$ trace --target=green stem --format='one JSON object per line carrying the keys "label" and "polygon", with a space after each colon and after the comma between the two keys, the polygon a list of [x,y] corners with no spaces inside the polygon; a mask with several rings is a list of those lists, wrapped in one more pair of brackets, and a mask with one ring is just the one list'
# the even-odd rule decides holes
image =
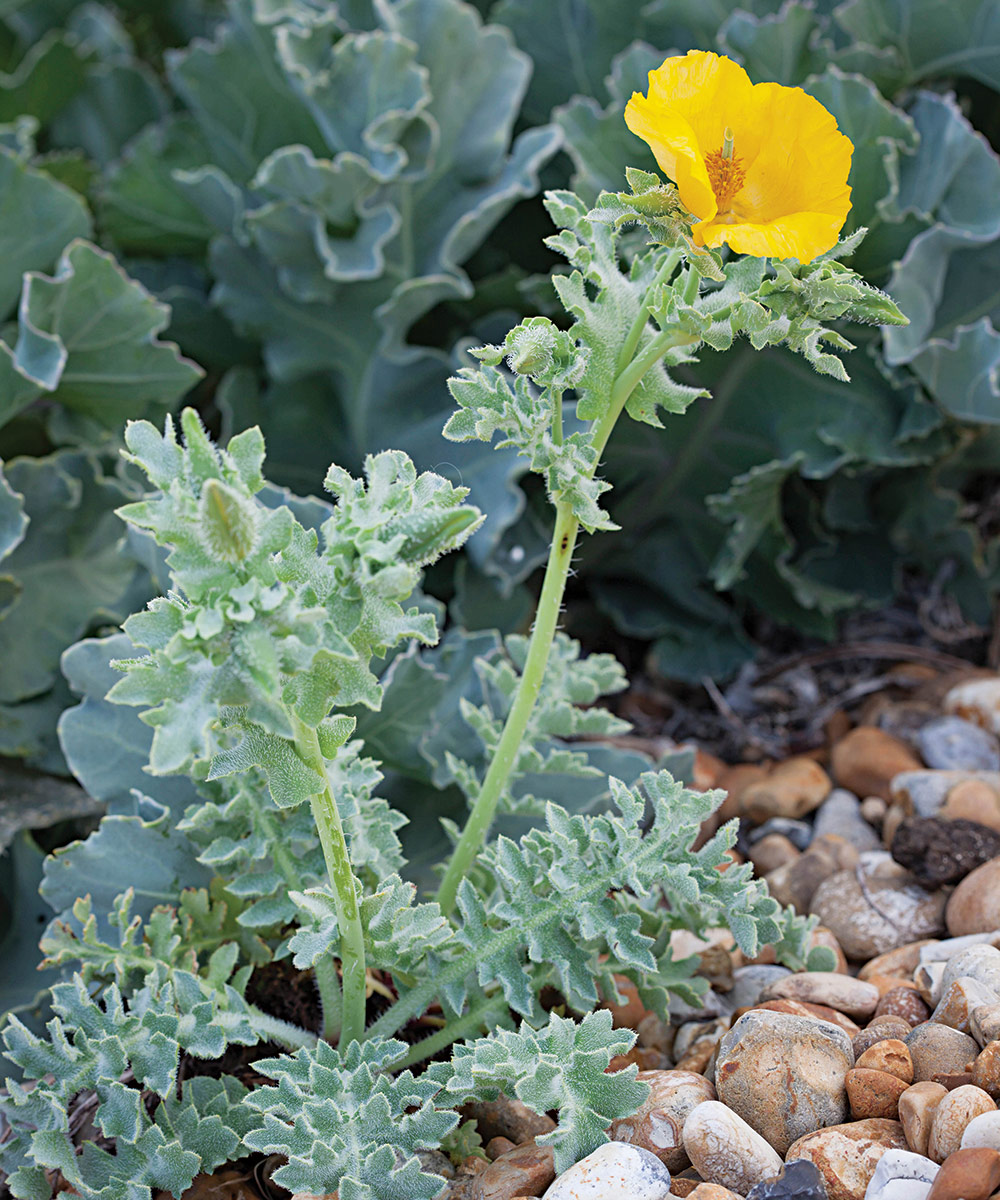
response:
{"label": "green stem", "polygon": [[484,842],[505,785],[515,761],[522,739],[540,690],[550,649],[557,627],[562,601],[580,523],[567,503],[561,502],[556,505],[556,519],[554,533],[533,629],[519,685],[498,744],[472,811],[446,870],[437,898],[442,911],[447,915],[453,910],[459,886]]}
{"label": "green stem", "polygon": [[649,299],[652,295],[653,289],[668,280],[676,268],[682,256],[680,250],[674,250],[668,254],[647,291],[645,299],[622,346],[617,362],[617,375],[621,373],[632,360],[640,339],[648,324],[650,308]]}
{"label": "green stem", "polygon": [[[343,1049],[353,1041],[361,1041],[364,1033],[366,1006],[366,974],[364,938],[357,898],[357,885],[350,861],[337,804],[326,781],[323,791],[312,797],[311,804],[334,896],[341,942],[341,971],[343,983],[342,1009],[339,1044]],[[317,733],[293,716],[296,748],[305,762],[327,781],[326,763],[320,749]]]}
{"label": "green stem", "polygon": [[458,1041],[471,1036],[478,1036],[484,1028],[489,1031],[496,1027],[497,1022],[509,1013],[508,1005],[501,992],[484,999],[465,1014],[413,1045],[405,1055],[391,1064],[392,1071],[405,1069],[428,1058]]}
{"label": "green stem", "polygon": [[[461,881],[467,874],[487,835],[540,691],[552,643],[555,635],[580,523],[567,503],[559,501],[556,505],[556,519],[552,542],[522,676],[498,744],[472,811],[446,870],[437,898],[443,913],[448,916],[453,910]],[[595,427],[593,443],[597,453],[588,477],[593,476],[615,424],[632,392],[645,374],[670,347],[692,340],[689,336],[669,331],[656,335],[643,351],[620,372],[612,388],[607,413]]]}
{"label": "green stem", "polygon": [[[340,1036],[343,1008],[343,1001],[339,977],[332,957],[319,960],[314,969],[314,976],[319,993],[323,1018],[323,1037],[332,1043]],[[292,855],[282,843],[278,824],[271,813],[261,808],[257,815],[272,847],[273,858],[290,890],[304,891],[304,882]]]}

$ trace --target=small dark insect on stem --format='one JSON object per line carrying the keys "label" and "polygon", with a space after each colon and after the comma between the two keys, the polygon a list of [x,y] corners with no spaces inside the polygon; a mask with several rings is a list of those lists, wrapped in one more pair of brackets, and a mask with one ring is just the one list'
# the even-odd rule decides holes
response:
{"label": "small dark insect on stem", "polygon": [[560,547],[561,552],[565,552],[568,546],[569,541],[569,537],[568,533],[563,535],[561,540]]}

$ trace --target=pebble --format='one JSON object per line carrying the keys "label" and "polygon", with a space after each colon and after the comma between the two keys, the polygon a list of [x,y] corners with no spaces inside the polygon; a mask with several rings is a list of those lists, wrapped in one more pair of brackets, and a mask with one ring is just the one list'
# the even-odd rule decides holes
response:
{"label": "pebble", "polygon": [[704,1076],[683,1070],[638,1072],[637,1080],[650,1086],[649,1097],[634,1115],[616,1120],[608,1128],[608,1136],[613,1140],[638,1146],[654,1154],[672,1173],[688,1166],[688,1157],[684,1150],[682,1137],[685,1120],[691,1111],[704,1101],[716,1099],[715,1088]]}
{"label": "pebble", "polygon": [[949,933],[956,936],[997,930],[1000,926],[1000,858],[994,858],[971,872],[956,888],[947,904],[946,921]]}
{"label": "pebble", "polygon": [[824,1005],[812,1004],[795,1000],[781,999],[763,1001],[754,1007],[758,1011],[772,1011],[810,1018],[834,1024],[841,1028],[851,1039],[861,1030],[856,1023],[839,1011]]}
{"label": "pebble", "polygon": [[761,994],[761,1000],[788,998],[808,1003],[826,1005],[853,1017],[868,1017],[874,1013],[880,997],[877,988],[871,984],[836,972],[817,972],[796,973],[768,985]]}
{"label": "pebble", "polygon": [[947,1089],[939,1083],[931,1081],[922,1081],[913,1085],[904,1092],[899,1101],[898,1110],[907,1143],[911,1150],[920,1155],[926,1155],[934,1115],[939,1103],[947,1094]]}
{"label": "pebble", "polygon": [[858,726],[837,742],[832,749],[831,766],[834,777],[840,786],[859,796],[877,796],[886,800],[890,799],[890,783],[896,775],[921,767],[920,761],[905,742],[874,726]]}
{"label": "pebble", "polygon": [[971,977],[995,992],[1000,992],[1000,949],[990,943],[974,943],[949,956],[942,979],[942,987],[946,988],[958,978]]}
{"label": "pebble", "polygon": [[828,834],[816,839],[800,857],[767,874],[766,880],[770,893],[780,904],[793,907],[801,916],[808,913],[817,890],[824,881],[835,873],[854,868],[860,855],[856,848],[842,838]]}
{"label": "pebble", "polygon": [[778,1175],[755,1185],[748,1194],[746,1200],[827,1200],[827,1194],[820,1172],[813,1163],[805,1159],[797,1159],[784,1165]]}
{"label": "pebble", "polygon": [[890,1073],[908,1085],[912,1084],[914,1076],[914,1067],[908,1047],[900,1039],[888,1039],[879,1042],[864,1051],[856,1060],[855,1067],[861,1069],[870,1069]]}
{"label": "pebble", "polygon": [[997,1112],[996,1106],[990,1097],[981,1089],[970,1084],[956,1088],[940,1099],[933,1116],[927,1150],[928,1156],[940,1164],[961,1147],[962,1135],[972,1119],[984,1113]]}
{"label": "pebble", "polygon": [[646,1150],[613,1140],[603,1145],[576,1163],[558,1177],[544,1193],[543,1200],[621,1200],[626,1196],[631,1200],[668,1200],[670,1193],[670,1172],[657,1157]]}
{"label": "pebble", "polygon": [[936,1074],[953,1074],[963,1072],[967,1064],[975,1059],[979,1051],[978,1045],[972,1037],[947,1026],[929,1021],[916,1027],[903,1039],[909,1049],[914,1067],[914,1079],[919,1082],[933,1079]]}
{"label": "pebble", "polygon": [[866,980],[874,975],[897,976],[904,978],[911,977],[915,968],[920,964],[922,951],[930,949],[938,944],[937,939],[923,939],[900,946],[881,954],[870,960],[858,971],[858,978]]}
{"label": "pebble", "polygon": [[814,835],[813,825],[806,821],[778,817],[769,819],[762,824],[749,830],[747,840],[751,847],[767,836],[782,836],[788,839],[797,850],[804,851],[808,847]]}
{"label": "pebble", "polygon": [[909,1035],[911,1031],[910,1024],[901,1017],[890,1015],[878,1017],[874,1020],[853,1039],[853,1048],[857,1060],[872,1046],[887,1039],[903,1039]]}
{"label": "pebble", "polygon": [[964,1149],[968,1148],[985,1147],[1000,1151],[1000,1111],[986,1111],[973,1118],[966,1127],[962,1135],[960,1148]]}
{"label": "pebble", "polygon": [[783,866],[790,864],[799,857],[801,852],[786,836],[779,834],[769,834],[768,836],[754,843],[749,852],[749,860],[753,863],[757,877],[762,877]]}
{"label": "pebble", "polygon": [[922,726],[916,736],[917,747],[927,767],[937,769],[982,770],[1000,770],[1000,743],[995,735],[980,726],[960,717],[949,714],[932,719]]}
{"label": "pebble", "polygon": [[820,884],[812,899],[811,910],[833,932],[849,959],[868,959],[899,946],[943,931],[944,894],[925,890],[917,884],[897,879],[880,879],[864,872],[860,864],[857,871],[839,871]]}
{"label": "pebble", "polygon": [[931,1010],[915,988],[907,987],[899,987],[887,991],[880,999],[875,1011],[875,1016],[894,1015],[901,1017],[911,1025],[916,1025],[929,1018]]}
{"label": "pebble", "polygon": [[909,870],[925,886],[933,888],[958,882],[976,868],[1000,854],[1000,832],[967,820],[946,820],[936,817],[906,819],[899,826],[892,839],[891,852],[894,860]]}
{"label": "pebble", "polygon": [[891,787],[892,799],[902,804],[910,814],[922,817],[936,816],[940,811],[952,789],[964,781],[975,780],[1000,790],[1000,772],[974,772],[953,770],[943,771],[928,769],[906,770],[893,778]]}
{"label": "pebble", "polygon": [[740,803],[742,815],[752,824],[758,824],[775,817],[798,819],[817,808],[831,791],[832,783],[828,775],[814,759],[804,756],[795,756],[781,763],[765,778],[749,785],[743,792]]}
{"label": "pebble", "polygon": [[796,1139],[821,1127],[841,1124],[849,1114],[844,1078],[855,1062],[850,1037],[833,1024],[781,1013],[753,1010],[739,1019],[720,1044],[715,1077],[719,1099],[747,1123],[782,1155]]}
{"label": "pebble", "polygon": [[532,1140],[499,1156],[473,1179],[469,1192],[471,1200],[508,1200],[520,1196],[539,1196],[555,1179],[552,1148],[548,1146],[537,1147]]}
{"label": "pebble", "polygon": [[943,989],[943,981],[946,963],[939,961],[921,963],[914,973],[914,981],[922,998],[933,1007],[940,999]]}
{"label": "pebble", "polygon": [[958,714],[988,731],[1000,734],[1000,676],[969,679],[956,685],[944,696],[943,707],[947,712]]}
{"label": "pebble", "polygon": [[754,1185],[779,1173],[783,1164],[778,1154],[752,1127],[722,1102],[706,1101],[694,1109],[687,1117],[683,1132],[684,1147],[692,1163],[704,1180],[724,1186],[744,1196]]}
{"label": "pebble", "polygon": [[955,785],[948,793],[939,815],[947,819],[967,819],[1000,831],[1000,790],[981,780],[969,779]]}
{"label": "pebble", "polygon": [[818,1167],[825,1183],[829,1200],[862,1200],[879,1160],[888,1149],[907,1149],[902,1126],[898,1121],[882,1119],[867,1119],[816,1131],[799,1139],[788,1149],[787,1160],[806,1157]]}
{"label": "pebble", "polygon": [[[729,1189],[716,1184],[700,1183],[691,1191],[687,1193],[689,1200],[744,1200],[737,1194]],[[672,1190],[672,1195],[678,1195],[676,1191]],[[674,1189],[676,1182],[675,1180],[671,1187]]]}
{"label": "pebble", "polygon": [[722,999],[729,1014],[740,1008],[749,1008],[758,1002],[764,989],[770,984],[780,979],[791,975],[789,968],[773,965],[754,964],[737,968],[733,973],[733,987]]}
{"label": "pebble", "polygon": [[1000,998],[995,991],[972,977],[960,977],[949,984],[943,993],[930,1019],[935,1022],[945,1025],[965,1033],[970,1033],[970,1012],[978,1007],[1000,1002]]}
{"label": "pebble", "polygon": [[878,834],[861,814],[861,802],[853,793],[843,788],[834,788],[817,811],[814,823],[814,837],[829,834],[840,836],[860,851],[875,849],[882,845]]}
{"label": "pebble", "polygon": [[1000,1039],[1000,1004],[994,1004],[974,1009],[970,1017],[970,1029],[973,1036],[982,1047],[993,1041]]}
{"label": "pebble", "polygon": [[898,1114],[898,1100],[909,1084],[895,1075],[879,1069],[855,1068],[847,1072],[845,1083],[851,1114],[855,1119],[880,1118],[896,1119]]}
{"label": "pebble", "polygon": [[995,1101],[1000,1101],[1000,1040],[995,1040],[988,1043],[977,1057],[974,1063],[971,1082],[985,1091]]}
{"label": "pebble", "polygon": [[925,1156],[905,1150],[889,1150],[880,1158],[865,1195],[865,1200],[924,1200],[940,1167]]}
{"label": "pebble", "polygon": [[987,1200],[1000,1184],[1000,1152],[982,1148],[971,1148],[958,1151],[950,1156],[937,1175],[926,1200]]}

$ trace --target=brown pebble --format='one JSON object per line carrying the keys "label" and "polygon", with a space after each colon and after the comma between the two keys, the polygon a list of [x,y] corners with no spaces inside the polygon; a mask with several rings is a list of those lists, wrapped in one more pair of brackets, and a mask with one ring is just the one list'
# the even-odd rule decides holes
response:
{"label": "brown pebble", "polygon": [[939,1102],[933,1117],[928,1145],[927,1155],[934,1161],[941,1163],[960,1148],[962,1136],[966,1127],[975,1117],[987,1112],[996,1111],[996,1106],[990,1097],[981,1089],[971,1085],[965,1085],[947,1093]]}
{"label": "brown pebble", "polygon": [[781,904],[793,907],[801,916],[809,913],[813,897],[823,882],[834,873],[854,869],[859,857],[857,849],[838,835],[826,834],[815,838],[806,851],[799,858],[769,873],[766,879],[770,893]]}
{"label": "brown pebble", "polygon": [[914,1071],[912,1059],[905,1043],[898,1039],[887,1039],[877,1043],[862,1053],[856,1060],[855,1067],[882,1071],[894,1075],[908,1086],[913,1082]]}
{"label": "brown pebble", "polygon": [[948,901],[945,916],[948,931],[953,936],[992,931],[1000,928],[1000,857],[996,857],[973,870],[958,885]]}
{"label": "brown pebble", "polygon": [[852,1116],[858,1119],[877,1118],[896,1119],[898,1112],[898,1100],[909,1085],[898,1077],[885,1071],[862,1068],[855,1068],[847,1072],[845,1083]]}
{"label": "brown pebble", "polygon": [[750,851],[749,857],[759,878],[770,872],[800,857],[801,852],[786,836],[779,834],[770,834],[755,842]]}
{"label": "brown pebble", "polygon": [[1000,1183],[1000,1151],[979,1147],[959,1150],[952,1154],[937,1174],[925,1200],[987,1200]]}
{"label": "brown pebble", "polygon": [[[738,1194],[720,1185],[709,1183],[700,1183],[688,1195],[691,1200],[744,1200]],[[670,1189],[673,1194],[673,1181]]]}
{"label": "brown pebble", "polygon": [[648,1011],[640,998],[636,984],[625,976],[616,973],[612,978],[622,1001],[606,1000],[599,1006],[612,1012],[613,1025],[614,1029],[623,1028],[636,1029]]}
{"label": "brown pebble", "polygon": [[510,1200],[519,1195],[539,1197],[555,1179],[554,1156],[551,1146],[538,1147],[533,1141],[519,1146],[499,1157],[475,1178],[469,1190],[470,1200]]}
{"label": "brown pebble", "polygon": [[662,1052],[637,1045],[627,1052],[613,1057],[606,1069],[606,1073],[615,1073],[632,1065],[637,1065],[640,1071],[665,1069],[669,1067],[669,1060]]}
{"label": "brown pebble", "polygon": [[696,1074],[704,1074],[718,1043],[718,1038],[710,1036],[701,1038],[695,1041],[674,1066],[678,1070],[692,1072]]}
{"label": "brown pebble", "polygon": [[904,806],[900,804],[894,804],[888,810],[882,825],[882,842],[886,849],[890,848],[896,833],[908,814]]}
{"label": "brown pebble", "polygon": [[978,1007],[995,1002],[997,993],[974,977],[961,976],[952,981],[944,991],[931,1017],[933,1021],[967,1033],[971,1033],[970,1020],[971,1012]]}
{"label": "brown pebble", "polygon": [[780,764],[765,778],[746,787],[741,797],[741,815],[754,824],[760,824],[772,817],[800,818],[819,806],[832,789],[832,783],[828,775],[818,763],[806,756],[796,756]]}
{"label": "brown pebble", "polygon": [[911,1031],[910,1024],[901,1017],[890,1015],[877,1017],[858,1034],[854,1037],[852,1042],[856,1060],[870,1047],[885,1039],[904,1039]]}
{"label": "brown pebble", "polygon": [[952,1091],[958,1088],[972,1083],[972,1075],[971,1071],[957,1073],[935,1073],[931,1080],[945,1087],[947,1091]]}
{"label": "brown pebble", "polygon": [[919,993],[915,985],[890,989],[882,996],[875,1010],[875,1016],[894,1015],[902,1018],[912,1025],[917,1025],[928,1019],[931,1010]]}
{"label": "brown pebble", "polygon": [[901,946],[879,955],[872,959],[859,969],[858,978],[867,980],[874,975],[897,976],[910,979],[920,960],[921,950],[926,946],[936,944],[937,939],[925,939]]}
{"label": "brown pebble", "polygon": [[895,775],[908,770],[920,769],[923,764],[905,742],[874,726],[858,726],[833,746],[831,758],[832,772],[839,785],[861,796],[877,796],[887,801],[890,799],[890,782]]}
{"label": "brown pebble", "polygon": [[809,971],[802,973],[787,975],[765,987],[761,994],[763,1000],[786,998],[831,1007],[852,1017],[867,1018],[873,1014],[879,999],[879,993],[872,984],[835,972]]}
{"label": "brown pebble", "polygon": [[923,1081],[910,1086],[900,1097],[898,1106],[899,1118],[902,1124],[908,1146],[914,1153],[926,1156],[934,1114],[939,1103],[948,1093],[942,1085],[929,1081]]}
{"label": "brown pebble", "polygon": [[515,1143],[504,1137],[494,1137],[485,1145],[484,1149],[488,1158],[492,1161],[498,1158],[502,1155],[516,1148]]}
{"label": "brown pebble", "polygon": [[870,796],[862,800],[860,810],[862,817],[870,824],[877,828],[881,827],[888,810],[888,804],[882,797]]}
{"label": "brown pebble", "polygon": [[681,1197],[689,1197],[702,1185],[700,1181],[696,1179],[679,1177],[672,1177],[670,1191],[670,1196]]}
{"label": "brown pebble", "polygon": [[801,1137],[789,1149],[785,1159],[806,1158],[817,1166],[823,1178],[829,1200],[862,1200],[878,1162],[887,1149],[907,1149],[902,1126],[898,1121],[871,1118],[818,1130]]}
{"label": "brown pebble", "polygon": [[994,1101],[1000,1102],[1000,1040],[995,1040],[988,1043],[977,1057],[973,1066],[971,1082],[989,1094]]}
{"label": "brown pebble", "polygon": [[948,793],[945,803],[939,815],[947,819],[969,820],[996,830],[1000,832],[1000,793],[984,781],[971,778],[957,783]]}

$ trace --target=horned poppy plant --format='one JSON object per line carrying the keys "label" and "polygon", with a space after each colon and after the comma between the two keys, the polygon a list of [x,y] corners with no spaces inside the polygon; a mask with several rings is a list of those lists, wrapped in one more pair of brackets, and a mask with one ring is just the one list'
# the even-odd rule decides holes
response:
{"label": "horned poppy plant", "polygon": [[676,183],[682,202],[698,220],[692,227],[696,244],[717,247],[725,242],[735,251],[761,257],[793,257],[805,264],[834,245],[850,208],[849,175],[853,145],[819,101],[801,89],[767,82],[754,85],[745,71],[732,60],[709,52],[691,51],[687,55],[668,58],[648,75],[648,95],[634,93],[624,112],[628,128],[649,144],[661,169]]}

